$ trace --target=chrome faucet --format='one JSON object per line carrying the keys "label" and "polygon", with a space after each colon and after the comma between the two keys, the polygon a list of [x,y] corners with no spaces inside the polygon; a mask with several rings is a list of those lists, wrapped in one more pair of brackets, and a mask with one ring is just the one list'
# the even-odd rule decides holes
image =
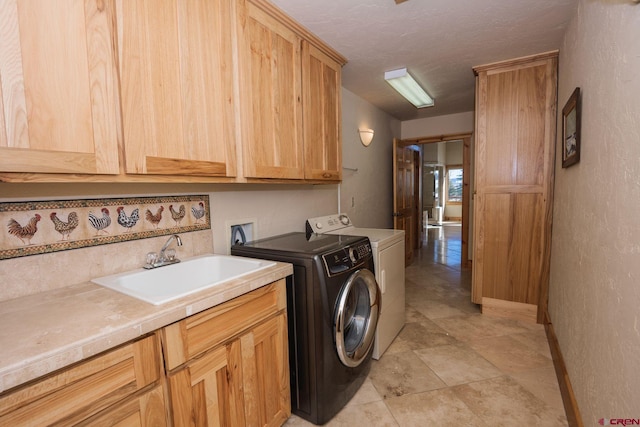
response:
{"label": "chrome faucet", "polygon": [[147,261],[143,268],[147,269],[151,269],[180,262],[180,260],[175,257],[175,249],[167,249],[174,239],[175,239],[177,246],[182,246],[182,241],[179,235],[175,234],[169,237],[158,253],[152,252],[147,253]]}

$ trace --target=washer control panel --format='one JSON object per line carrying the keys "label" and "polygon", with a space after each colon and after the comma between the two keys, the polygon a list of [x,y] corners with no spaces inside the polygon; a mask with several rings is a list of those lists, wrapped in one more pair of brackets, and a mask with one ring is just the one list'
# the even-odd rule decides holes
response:
{"label": "washer control panel", "polygon": [[310,218],[307,220],[306,225],[307,230],[313,233],[321,234],[342,229],[343,228],[353,226],[349,218],[346,214],[342,213],[341,214],[331,215],[322,217]]}
{"label": "washer control panel", "polygon": [[368,241],[359,244],[339,249],[323,255],[322,257],[328,277],[339,274],[352,269],[360,265],[363,259],[371,255],[372,251],[370,242]]}

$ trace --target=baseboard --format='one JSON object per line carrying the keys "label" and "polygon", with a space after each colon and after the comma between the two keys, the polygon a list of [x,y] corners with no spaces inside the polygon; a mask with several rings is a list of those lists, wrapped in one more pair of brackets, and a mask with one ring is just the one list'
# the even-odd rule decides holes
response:
{"label": "baseboard", "polygon": [[545,315],[544,324],[549,345],[562,397],[568,423],[569,427],[584,427],[584,426],[570,381],[569,377],[554,329],[548,311],[545,311]]}

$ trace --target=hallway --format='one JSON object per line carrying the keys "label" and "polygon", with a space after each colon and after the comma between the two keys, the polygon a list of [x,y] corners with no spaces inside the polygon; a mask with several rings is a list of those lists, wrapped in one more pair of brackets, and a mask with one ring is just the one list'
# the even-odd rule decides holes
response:
{"label": "hallway", "polygon": [[[374,361],[370,374],[360,390],[342,411],[326,425],[331,426],[429,426],[452,425],[487,427],[516,425],[550,427],[567,425],[562,402],[543,326],[480,315],[479,307],[470,302],[471,272],[460,268],[461,227],[454,224],[428,228],[428,239],[406,271],[406,295],[407,315],[405,327],[379,361]],[[305,426],[312,425],[293,415],[285,426]]]}

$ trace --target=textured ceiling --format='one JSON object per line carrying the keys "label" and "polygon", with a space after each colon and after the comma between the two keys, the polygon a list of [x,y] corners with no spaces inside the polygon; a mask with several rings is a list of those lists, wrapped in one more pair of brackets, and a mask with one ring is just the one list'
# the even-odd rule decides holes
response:
{"label": "textured ceiling", "polygon": [[[407,120],[470,111],[474,109],[474,77],[471,67],[548,51],[559,48],[565,28],[577,5],[577,0],[411,0],[398,4],[393,0],[273,0],[271,1],[350,60],[343,69],[343,86],[399,120]],[[436,100],[435,107],[417,109],[393,90],[384,80],[384,71],[407,67],[411,73]]]}

